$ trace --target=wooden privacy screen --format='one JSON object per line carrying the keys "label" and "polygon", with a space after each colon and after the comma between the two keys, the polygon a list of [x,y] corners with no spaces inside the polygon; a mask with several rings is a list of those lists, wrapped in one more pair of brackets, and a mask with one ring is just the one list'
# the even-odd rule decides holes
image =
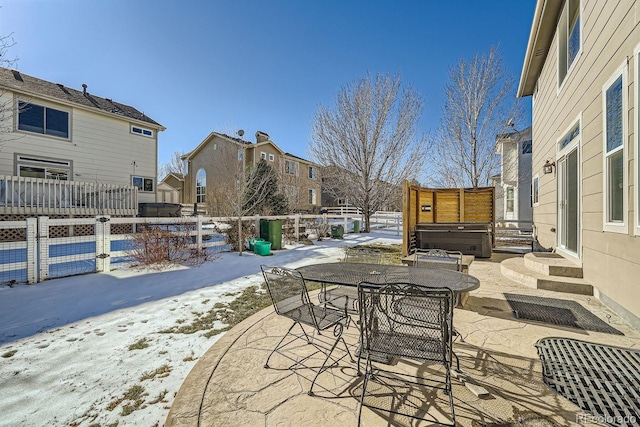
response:
{"label": "wooden privacy screen", "polygon": [[493,224],[495,220],[495,187],[436,189],[412,185],[409,181],[405,181],[403,191],[403,250],[406,256],[408,249],[408,243],[416,225],[420,223],[488,223]]}

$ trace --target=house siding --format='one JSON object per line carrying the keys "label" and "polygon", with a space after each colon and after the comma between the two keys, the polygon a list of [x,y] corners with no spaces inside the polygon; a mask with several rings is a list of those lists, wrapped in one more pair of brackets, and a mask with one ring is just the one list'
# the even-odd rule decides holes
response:
{"label": "house siding", "polygon": [[[581,0],[582,40],[581,51],[559,90],[558,87],[558,33],[553,38],[543,67],[537,80],[537,91],[534,95],[533,122],[533,175],[540,174],[539,205],[534,207],[533,216],[538,239],[542,246],[554,248],[558,245],[557,235],[553,230],[557,229],[557,173],[543,175],[542,166],[546,160],[558,161],[557,142],[578,117],[582,120],[579,148],[580,219],[578,263],[582,264],[585,278],[594,285],[604,301],[608,301],[628,314],[627,319],[640,326],[640,287],[635,285],[640,274],[640,239],[634,235],[634,187],[636,154],[635,149],[635,88],[637,71],[633,60],[634,50],[640,41],[640,30],[637,17],[638,2],[629,0],[614,2]],[[627,86],[622,89],[627,94],[625,142],[625,157],[627,169],[627,218],[625,233],[604,232],[603,219],[603,86],[624,63],[627,67]]]}
{"label": "house siding", "polygon": [[[70,106],[39,99],[33,96],[26,97],[16,95],[16,98],[24,99],[37,104],[51,107],[70,112],[69,139],[58,138],[16,130],[15,110],[11,112],[7,118],[13,131],[3,135],[0,153],[0,175],[13,175],[17,173],[14,159],[16,153],[41,157],[69,160],[73,163],[69,180],[119,185],[131,185],[131,177],[134,173],[135,160],[135,175],[154,179],[154,192],[138,192],[138,202],[153,202],[157,199],[155,192],[157,169],[157,139],[158,129],[144,125],[137,125],[153,129],[155,134],[152,138],[140,136],[130,133],[130,120],[121,120]],[[12,92],[5,92],[2,96],[2,102],[13,99]]]}
{"label": "house siding", "polygon": [[[237,160],[237,151],[245,148],[245,165],[255,165],[261,160],[260,153],[264,151],[267,155],[266,162],[277,172],[280,186],[291,185],[297,187],[299,195],[298,203],[291,203],[291,211],[318,211],[320,207],[320,173],[317,169],[317,179],[313,180],[308,178],[308,167],[316,165],[305,160],[284,154],[270,141],[254,144],[242,145],[213,134],[203,142],[197,152],[189,158],[189,169],[185,181],[183,201],[190,204],[195,202],[195,179],[198,169],[203,168],[207,175],[207,197],[211,193],[211,189],[220,189],[218,193],[222,198],[225,191],[234,188],[227,182],[235,173],[235,167]],[[291,160],[299,164],[298,175],[290,176],[284,174],[284,160]],[[308,189],[315,189],[317,202],[314,206],[308,203]],[[209,207],[213,214],[217,214],[215,203]],[[269,154],[274,155],[274,160],[269,162]]]}

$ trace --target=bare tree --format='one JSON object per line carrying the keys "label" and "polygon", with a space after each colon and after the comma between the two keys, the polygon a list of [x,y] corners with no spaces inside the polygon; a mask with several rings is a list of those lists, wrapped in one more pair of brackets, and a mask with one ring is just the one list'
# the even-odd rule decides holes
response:
{"label": "bare tree", "polygon": [[[0,148],[2,150],[3,142],[7,141],[7,134],[13,132],[13,123],[12,119],[13,115],[13,106],[14,101],[12,96],[5,96],[6,92],[0,89]],[[7,68],[11,68],[16,63],[17,59],[8,57],[8,50],[16,44],[11,34],[3,36],[0,36],[0,66]]]}
{"label": "bare tree", "polygon": [[164,178],[166,176],[171,173],[177,174],[184,175],[184,163],[181,158],[183,154],[177,151],[175,151],[168,162],[163,164],[159,169],[160,173],[160,178]]}
{"label": "bare tree", "polygon": [[[271,167],[258,174],[258,167],[254,165],[246,165],[245,158],[245,149],[233,145],[221,144],[218,149],[222,153],[220,157],[226,161],[218,161],[216,167],[218,174],[215,180],[215,186],[208,186],[206,193],[208,211],[217,215],[221,215],[237,217],[237,230],[239,255],[242,256],[243,250],[243,237],[241,217],[252,213],[255,208],[262,204],[269,193],[267,188],[272,182],[275,171]],[[238,149],[242,154],[238,155]]]}
{"label": "bare tree", "polygon": [[310,145],[310,155],[318,163],[330,167],[330,175],[325,174],[323,189],[335,197],[346,198],[350,204],[361,209],[365,220],[363,231],[368,232],[370,228],[370,216],[401,190],[402,180],[420,176],[427,154],[427,139],[418,133],[417,125],[424,106],[423,98],[410,87],[402,88],[399,76],[386,75],[367,76],[339,90],[334,107],[330,108],[319,106],[312,129],[312,141]]}
{"label": "bare tree", "polygon": [[450,67],[449,74],[450,81],[445,86],[445,103],[443,107],[443,116],[434,142],[435,154],[432,165],[431,183],[443,187],[475,187],[489,185],[491,176],[499,172],[499,156],[496,150],[496,138],[507,130],[508,126],[520,119],[522,114],[521,105],[515,97],[516,80],[508,71],[497,48],[493,46],[486,55],[477,54],[471,60],[461,59],[455,67]]}

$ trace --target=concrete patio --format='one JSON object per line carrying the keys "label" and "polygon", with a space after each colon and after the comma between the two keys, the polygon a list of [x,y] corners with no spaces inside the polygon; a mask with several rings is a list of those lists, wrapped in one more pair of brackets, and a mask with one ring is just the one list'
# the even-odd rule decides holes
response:
{"label": "concrete patio", "polygon": [[[576,406],[552,391],[542,382],[541,365],[534,343],[542,337],[564,337],[630,348],[640,348],[640,334],[594,297],[534,289],[519,284],[500,275],[500,262],[513,255],[495,253],[491,259],[475,259],[468,272],[480,279],[481,287],[472,292],[464,308],[454,310],[454,324],[461,337],[454,342],[454,350],[459,357],[463,377],[453,379],[453,394],[457,426],[555,425],[584,425],[585,414]],[[271,306],[250,317],[225,334],[197,363],[180,388],[167,419],[165,426],[357,426],[358,404],[362,381],[356,374],[356,365],[346,357],[335,366],[320,375],[312,397],[307,394],[314,372],[309,369],[290,369],[292,362],[283,357],[272,357],[270,370],[263,367],[269,353],[290,326],[292,321],[276,315]],[[614,335],[515,319],[503,293],[513,293],[571,300],[576,301],[625,335]],[[422,421],[363,408],[362,426],[402,426],[431,425],[438,421],[449,422],[447,396],[430,388],[395,388],[376,391],[382,399],[415,403],[426,420]],[[406,372],[434,373],[433,378],[441,378],[439,367],[400,360],[391,368]],[[290,345],[287,352],[292,358],[312,357],[304,364],[314,366],[313,345]],[[357,340],[357,330],[352,327],[345,332],[347,341],[354,347]]]}

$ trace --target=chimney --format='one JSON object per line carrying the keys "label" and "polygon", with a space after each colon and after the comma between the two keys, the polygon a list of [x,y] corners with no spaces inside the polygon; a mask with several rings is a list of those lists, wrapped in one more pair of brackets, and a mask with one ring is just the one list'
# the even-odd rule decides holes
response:
{"label": "chimney", "polygon": [[85,95],[86,97],[87,93],[87,85],[83,83],[82,85],[83,91],[83,95]]}
{"label": "chimney", "polygon": [[257,131],[256,134],[255,133],[257,143],[259,143],[267,141],[270,139],[269,135],[266,133],[261,131]]}

